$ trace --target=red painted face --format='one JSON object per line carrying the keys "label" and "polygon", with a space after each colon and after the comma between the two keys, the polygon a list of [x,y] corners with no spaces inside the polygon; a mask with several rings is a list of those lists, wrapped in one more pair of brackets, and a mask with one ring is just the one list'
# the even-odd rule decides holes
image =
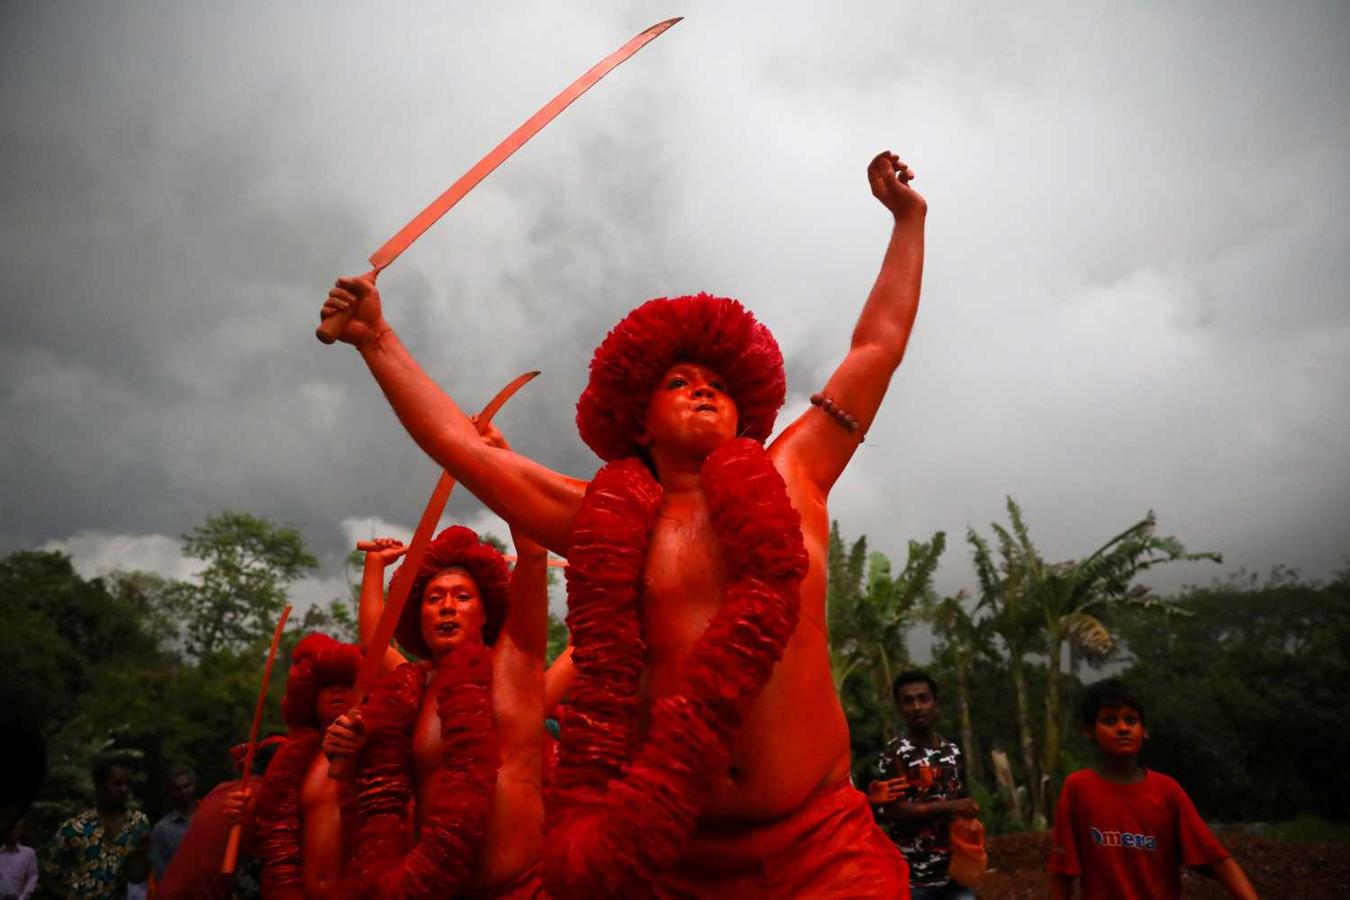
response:
{"label": "red painted face", "polygon": [[672,447],[693,455],[705,455],[736,436],[739,420],[737,406],[728,392],[728,385],[722,376],[708,367],[693,363],[677,363],[668,369],[649,400],[642,428],[637,440],[640,446]]}
{"label": "red painted face", "polygon": [[318,689],[315,702],[315,713],[321,724],[325,728],[341,715],[347,712],[353,706],[353,693],[351,685],[332,684],[323,686]]}
{"label": "red painted face", "polygon": [[1103,707],[1098,710],[1094,726],[1093,737],[1103,753],[1112,756],[1133,756],[1139,753],[1143,742],[1148,736],[1138,712],[1128,705],[1121,707]]}
{"label": "red painted face", "polygon": [[467,644],[482,644],[486,613],[476,582],[464,569],[444,570],[429,581],[423,594],[420,616],[422,637],[434,659],[438,659],[455,648]]}

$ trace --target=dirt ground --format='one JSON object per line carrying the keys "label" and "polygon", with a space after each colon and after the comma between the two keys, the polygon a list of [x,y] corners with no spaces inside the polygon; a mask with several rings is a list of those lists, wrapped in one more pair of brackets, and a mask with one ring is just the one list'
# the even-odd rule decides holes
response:
{"label": "dirt ground", "polygon": [[[1238,832],[1218,831],[1219,837],[1245,870],[1261,897],[1273,900],[1307,897],[1350,897],[1350,844],[1322,843],[1286,843]],[[1044,869],[1049,850],[1049,832],[995,836],[988,839],[990,870],[977,892],[981,900],[1015,900],[1046,897]],[[1183,874],[1183,896],[1187,898],[1222,898],[1228,896],[1217,883],[1206,877],[1188,871]]]}

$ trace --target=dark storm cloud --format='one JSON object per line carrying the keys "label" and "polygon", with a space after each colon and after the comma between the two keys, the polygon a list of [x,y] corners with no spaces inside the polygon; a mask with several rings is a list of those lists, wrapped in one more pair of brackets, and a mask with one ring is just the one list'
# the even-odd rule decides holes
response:
{"label": "dark storm cloud", "polygon": [[[684,21],[568,110],[380,277],[388,315],[430,374],[473,409],[522,369],[544,370],[498,419],[517,447],[560,470],[585,477],[596,467],[571,423],[590,352],[608,328],[640,299],[704,290],[741,297],[774,329],[787,354],[793,411],[839,361],[886,244],[886,216],[868,194],[862,170],[873,153],[888,146],[913,161],[931,208],[924,302],[910,352],[871,435],[831,502],[846,530],[899,557],[908,539],[999,518],[1005,493],[1019,497],[1048,556],[1076,556],[1154,507],[1165,530],[1254,569],[1285,561],[1325,576],[1350,552],[1349,390],[1350,66],[1344,5],[1151,9],[879,4],[833,11],[817,5],[693,6]],[[7,319],[0,336],[0,443],[0,550],[59,541],[92,561],[117,552],[157,567],[171,537],[229,506],[296,523],[323,555],[330,580],[360,520],[413,523],[436,477],[349,348],[321,348],[311,336],[318,305],[335,276],[362,271],[364,256],[571,78],[665,11],[343,6],[77,5],[7,4],[0,36],[0,281]],[[969,582],[964,550],[952,548],[941,579],[945,589]],[[470,497],[456,495],[453,515],[481,516]],[[1217,572],[1197,567],[1168,578],[1204,581]]]}

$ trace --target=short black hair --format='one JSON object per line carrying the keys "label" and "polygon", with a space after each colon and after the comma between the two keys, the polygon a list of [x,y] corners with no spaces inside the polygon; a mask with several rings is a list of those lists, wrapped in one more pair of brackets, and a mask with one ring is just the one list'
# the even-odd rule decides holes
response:
{"label": "short black hair", "polygon": [[123,768],[133,773],[138,769],[133,758],[125,753],[107,752],[96,755],[91,770],[93,781],[96,788],[105,784],[109,771],[113,768]]}
{"label": "short black hair", "polygon": [[927,684],[935,701],[939,698],[939,686],[933,677],[923,670],[912,669],[901,672],[894,680],[892,686],[892,698],[898,704],[901,689],[904,685],[923,682]]}
{"label": "short black hair", "polygon": [[1098,711],[1103,708],[1130,707],[1138,713],[1142,723],[1145,719],[1145,711],[1135,692],[1120,679],[1108,678],[1089,685],[1085,691],[1079,705],[1079,719],[1081,724],[1090,729],[1095,723]]}
{"label": "short black hair", "polygon": [[192,768],[185,764],[177,764],[169,769],[165,778],[165,786],[171,785],[173,781],[182,776],[187,776],[195,783],[197,779],[196,775]]}

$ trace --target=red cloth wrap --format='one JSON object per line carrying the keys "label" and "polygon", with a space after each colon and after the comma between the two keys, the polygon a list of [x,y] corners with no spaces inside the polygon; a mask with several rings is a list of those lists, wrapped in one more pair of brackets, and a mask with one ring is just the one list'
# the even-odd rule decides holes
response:
{"label": "red cloth wrap", "polygon": [[438,684],[437,705],[441,725],[442,757],[432,785],[420,792],[427,805],[420,813],[421,825],[414,841],[407,813],[414,798],[411,737],[424,691],[426,666],[403,665],[373,689],[362,715],[370,734],[360,754],[356,790],[344,797],[344,819],[354,823],[349,881],[358,896],[376,898],[442,898],[454,894],[468,879],[486,833],[500,760],[491,702],[492,655],[486,646],[458,648],[440,661],[432,683]]}
{"label": "red cloth wrap", "polygon": [[563,717],[561,759],[550,792],[543,861],[544,879],[551,895],[561,898],[646,896],[658,878],[679,859],[695,826],[699,789],[713,773],[727,768],[732,742],[748,709],[767,682],[798,622],[801,582],[808,565],[798,515],[787,497],[785,485],[760,443],[739,438],[720,447],[705,460],[701,481],[728,570],[739,574],[726,588],[723,604],[689,654],[675,692],[653,703],[646,740],[636,747],[637,691],[645,655],[636,608],[648,541],[662,490],[640,461],[626,460],[605,466],[592,482],[577,517],[568,559],[569,623],[577,673]]}
{"label": "red cloth wrap", "polygon": [[732,900],[765,900],[781,898],[908,900],[908,868],[897,848],[876,825],[866,798],[845,779],[821,789],[790,814],[772,822],[730,826],[703,826],[696,832],[684,854],[656,886],[647,889],[644,895],[662,897],[728,898]]}

